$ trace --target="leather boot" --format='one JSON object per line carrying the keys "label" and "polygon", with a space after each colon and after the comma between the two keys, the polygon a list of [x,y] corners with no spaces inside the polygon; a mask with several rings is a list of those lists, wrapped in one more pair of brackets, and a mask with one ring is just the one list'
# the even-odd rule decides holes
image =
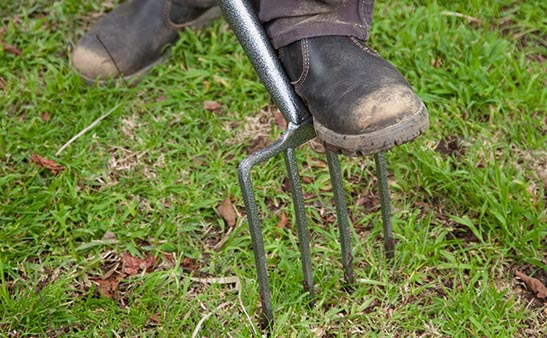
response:
{"label": "leather boot", "polygon": [[103,84],[109,79],[122,77],[127,81],[141,76],[150,68],[161,61],[167,46],[175,42],[178,37],[178,31],[187,27],[201,27],[221,15],[218,7],[212,7],[213,1],[192,1],[201,4],[192,6],[185,4],[181,1],[161,0],[129,0],[104,16],[82,37],[74,49],[72,56],[72,65],[85,81],[89,83],[98,82]]}
{"label": "leather boot", "polygon": [[282,63],[298,94],[308,107],[314,119],[314,125],[318,139],[330,150],[352,156],[371,154],[389,149],[413,139],[425,131],[429,125],[428,113],[423,103],[414,93],[409,83],[392,65],[358,39],[347,36],[324,36],[299,40],[279,50]]}

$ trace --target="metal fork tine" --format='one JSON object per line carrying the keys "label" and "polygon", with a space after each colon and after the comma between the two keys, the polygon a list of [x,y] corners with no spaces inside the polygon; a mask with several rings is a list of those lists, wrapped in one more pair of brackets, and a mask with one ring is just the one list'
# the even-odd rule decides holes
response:
{"label": "metal fork tine", "polygon": [[378,188],[380,196],[381,209],[384,238],[384,244],[387,258],[393,258],[394,252],[394,239],[392,229],[391,211],[390,200],[390,195],[387,178],[387,173],[385,157],[383,152],[380,152],[374,155],[375,159],[377,177],[378,181]]}
{"label": "metal fork tine", "polygon": [[303,282],[304,290],[309,293],[310,301],[310,305],[313,305],[315,296],[310,248],[310,244],[309,233],[307,227],[304,201],[299,173],[295,155],[295,149],[289,147],[284,153],[287,172],[292,193],[293,203],[297,226],[297,230],[299,241],[299,246],[301,255],[303,276]]}
{"label": "metal fork tine", "polygon": [[332,184],[333,192],[340,235],[342,258],[342,262],[344,270],[344,275],[346,283],[350,285],[354,283],[354,277],[352,265],[353,257],[351,247],[351,238],[349,222],[349,217],[347,211],[346,199],[342,181],[340,168],[339,164],[338,155],[327,149],[326,152],[330,176]]}
{"label": "metal fork tine", "polygon": [[262,328],[270,328],[273,322],[273,309],[271,300],[271,296],[265,251],[262,235],[261,224],[250,174],[253,164],[245,162],[245,160],[240,163],[238,174],[239,174],[239,182],[246,209],[253,248],[255,263],[259,285],[259,290],[262,309],[261,324]]}

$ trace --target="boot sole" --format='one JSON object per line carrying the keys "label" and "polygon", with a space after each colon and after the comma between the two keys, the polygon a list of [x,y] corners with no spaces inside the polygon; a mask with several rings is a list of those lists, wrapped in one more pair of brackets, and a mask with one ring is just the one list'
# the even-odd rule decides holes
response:
{"label": "boot sole", "polygon": [[[89,85],[97,84],[103,86],[113,83],[117,85],[128,83],[131,86],[137,85],[140,80],[148,71],[150,69],[159,64],[163,63],[168,55],[168,53],[160,55],[160,57],[150,64],[142,68],[136,72],[122,77],[115,77],[117,78],[99,80],[87,77],[81,74],[78,75]],[[190,27],[193,28],[202,28],[206,26],[214,20],[218,19],[222,14],[220,9],[218,6],[214,6],[206,11],[200,16],[193,21],[189,22],[184,28]]]}
{"label": "boot sole", "polygon": [[314,125],[317,137],[326,148],[336,153],[351,156],[363,156],[372,154],[387,150],[412,140],[427,130],[429,126],[429,119],[427,109],[423,106],[417,113],[386,128],[368,133],[356,135],[348,135],[335,132],[327,128],[315,120]]}

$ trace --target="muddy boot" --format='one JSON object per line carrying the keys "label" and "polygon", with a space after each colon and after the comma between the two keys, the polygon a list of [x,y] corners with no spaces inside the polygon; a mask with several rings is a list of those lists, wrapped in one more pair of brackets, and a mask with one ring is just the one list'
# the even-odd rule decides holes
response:
{"label": "muddy boot", "polygon": [[161,61],[167,46],[175,42],[178,37],[178,31],[187,27],[201,27],[221,15],[218,7],[213,7],[215,1],[208,0],[196,1],[184,1],[186,3],[197,3],[193,5],[182,4],[183,0],[128,0],[119,7],[107,14],[96,23],[94,27],[82,37],[74,49],[72,56],[72,65],[84,80],[89,83],[97,82],[103,84],[108,80],[114,78],[118,79],[122,78],[126,81],[133,80],[140,77],[150,68]]}
{"label": "muddy boot", "polygon": [[314,119],[314,125],[318,139],[328,148],[336,152],[352,156],[373,154],[414,139],[428,128],[429,120],[427,111],[423,103],[414,93],[406,79],[390,64],[359,40],[348,36],[325,36],[305,39],[298,41],[280,49],[281,60],[298,94],[308,107]]}

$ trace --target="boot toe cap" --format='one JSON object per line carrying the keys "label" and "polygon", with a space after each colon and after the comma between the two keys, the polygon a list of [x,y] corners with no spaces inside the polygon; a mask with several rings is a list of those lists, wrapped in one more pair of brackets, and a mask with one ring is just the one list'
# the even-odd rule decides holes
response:
{"label": "boot toe cap", "polygon": [[389,149],[397,145],[410,141],[425,131],[429,125],[428,113],[422,101],[412,92],[411,88],[403,85],[399,87],[392,86],[380,89],[363,98],[352,107],[344,110],[332,110],[330,118],[318,119],[318,114],[314,115],[314,124],[318,138],[330,149],[351,156],[366,155]]}
{"label": "boot toe cap", "polygon": [[350,118],[346,120],[351,123],[345,128],[350,129],[349,134],[359,134],[376,131],[396,124],[408,117],[414,115],[423,108],[423,103],[414,93],[411,88],[403,85],[395,85],[381,88],[360,100],[354,108],[348,114]]}
{"label": "boot toe cap", "polygon": [[101,80],[118,76],[118,71],[106,51],[101,51],[99,47],[91,48],[80,43],[79,43],[73,51],[72,56],[72,65],[77,72],[86,80],[91,81],[98,79]]}

